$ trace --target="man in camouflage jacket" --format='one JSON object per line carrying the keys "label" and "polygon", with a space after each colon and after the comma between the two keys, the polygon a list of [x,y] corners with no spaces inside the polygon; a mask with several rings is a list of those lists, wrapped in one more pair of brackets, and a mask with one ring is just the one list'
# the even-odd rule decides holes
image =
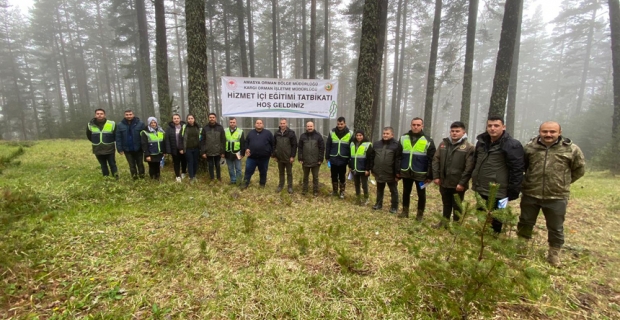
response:
{"label": "man in camouflage jacket", "polygon": [[[539,129],[539,135],[530,141],[525,147],[525,174],[522,189],[523,197],[520,204],[521,212],[517,228],[519,237],[527,241],[531,239],[532,231],[541,208],[545,217],[548,234],[549,249],[547,259],[549,263],[555,266],[559,266],[560,262],[559,256],[561,247],[564,243],[563,225],[565,218],[568,198],[570,194],[570,185],[583,176],[585,172],[585,162],[583,153],[578,146],[572,143],[570,139],[561,136],[561,126],[556,122],[549,121],[542,124]],[[519,248],[522,254],[526,243],[521,243]]]}

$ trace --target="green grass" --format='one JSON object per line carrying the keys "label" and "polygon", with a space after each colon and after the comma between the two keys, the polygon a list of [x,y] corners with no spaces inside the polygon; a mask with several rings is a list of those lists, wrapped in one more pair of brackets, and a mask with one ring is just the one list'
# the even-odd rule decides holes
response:
{"label": "green grass", "polygon": [[[471,248],[458,241],[452,246],[453,236],[447,231],[428,227],[439,220],[441,204],[436,187],[429,190],[425,222],[398,219],[393,215],[355,206],[353,184],[348,185],[346,200],[328,197],[329,173],[325,166],[321,172],[321,195],[317,198],[301,195],[301,167],[294,165],[295,194],[276,194],[277,168],[271,164],[266,190],[257,188],[258,172],[246,192],[228,184],[227,168],[223,168],[223,183],[208,180],[202,172],[196,185],[175,182],[169,165],[163,170],[162,183],[130,180],[125,159],[116,156],[122,180],[103,179],[87,141],[42,141],[23,149],[26,153],[13,157],[0,176],[0,319],[61,319],[84,318],[111,319],[151,318],[304,318],[452,318],[457,311],[452,302],[461,298],[461,291],[443,289],[473,282],[471,278],[446,279],[450,271],[441,259],[449,247],[466,256]],[[501,301],[472,303],[470,317],[527,318],[584,318],[611,319],[620,317],[620,195],[619,179],[602,172],[590,172],[574,185],[565,225],[566,248],[563,252],[563,268],[555,269],[545,263],[546,237],[544,218],[540,218],[528,260],[518,260],[502,253],[502,247],[514,247],[514,231],[490,243],[485,267],[502,260],[505,289]],[[0,157],[12,155],[19,146],[1,142]],[[476,217],[469,217],[468,225],[475,225]],[[466,200],[474,202],[470,191]],[[376,190],[371,186],[371,201]]]}

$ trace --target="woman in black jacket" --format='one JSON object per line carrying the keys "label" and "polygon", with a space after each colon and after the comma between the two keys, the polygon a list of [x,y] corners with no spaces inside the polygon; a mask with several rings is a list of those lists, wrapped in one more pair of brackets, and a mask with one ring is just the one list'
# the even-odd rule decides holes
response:
{"label": "woman in black jacket", "polygon": [[171,121],[165,131],[165,143],[167,152],[171,154],[173,159],[175,176],[177,182],[181,182],[187,172],[187,160],[184,154],[183,147],[183,140],[182,129],[186,122],[183,122],[178,114],[174,114]]}

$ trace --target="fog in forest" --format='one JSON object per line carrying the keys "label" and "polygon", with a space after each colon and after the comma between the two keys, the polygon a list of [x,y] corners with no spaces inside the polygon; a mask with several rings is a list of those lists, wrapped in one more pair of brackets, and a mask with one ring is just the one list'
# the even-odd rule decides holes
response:
{"label": "fog in forest", "polygon": [[[203,116],[212,111],[221,116],[220,76],[241,76],[295,79],[335,79],[339,80],[338,115],[346,117],[349,127],[354,128],[356,86],[364,1],[228,0],[32,0],[26,7],[17,5],[20,1],[0,0],[0,138],[6,140],[27,140],[84,137],[86,126],[97,108],[105,109],[110,120],[121,121],[124,110],[131,109],[143,120],[154,115],[168,122],[172,113],[179,113],[183,119],[189,112],[197,113],[199,122],[205,124]],[[564,134],[579,145],[589,159],[601,158],[609,148],[614,107],[609,7],[606,0],[560,0],[547,2],[525,1],[513,64],[518,63],[518,70],[514,67],[507,100],[514,105],[514,125],[507,130],[523,143],[535,136],[541,121],[555,120],[561,123]],[[390,0],[388,5],[383,64],[377,78],[380,82],[375,128],[393,126],[398,134],[406,132],[413,117],[424,117],[434,16],[437,4],[441,4],[439,33],[432,107],[431,135],[436,141],[447,135],[451,123],[461,118],[467,31],[470,0]],[[492,90],[505,1],[481,0],[478,4],[473,61],[468,128],[470,140],[483,131]],[[206,52],[188,43],[200,28],[200,21],[205,22]],[[190,94],[192,83],[202,72],[207,81],[196,94],[207,93],[201,98]],[[335,120],[317,122],[317,129],[325,135],[335,124]],[[300,133],[304,119],[290,119],[291,127]],[[207,62],[202,68],[187,66],[204,56]],[[266,127],[276,129],[276,119],[269,119]],[[246,119],[240,127],[250,128],[252,120]],[[204,15],[194,9],[203,7]]]}

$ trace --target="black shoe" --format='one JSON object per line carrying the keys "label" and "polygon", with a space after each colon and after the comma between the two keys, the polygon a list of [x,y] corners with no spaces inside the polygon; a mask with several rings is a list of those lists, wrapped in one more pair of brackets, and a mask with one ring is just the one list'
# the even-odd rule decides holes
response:
{"label": "black shoe", "polygon": [[284,186],[278,186],[276,190],[276,193],[280,193],[282,191],[283,187]]}
{"label": "black shoe", "polygon": [[313,194],[315,197],[319,195],[318,191],[314,191]]}
{"label": "black shoe", "polygon": [[243,190],[244,190],[248,189],[249,185],[247,184],[243,184],[239,187]]}
{"label": "black shoe", "polygon": [[389,213],[392,214],[396,214],[398,210],[397,208],[390,208]]}
{"label": "black shoe", "polygon": [[292,194],[293,192],[293,188],[292,187],[288,187],[288,190],[287,190],[289,194]]}
{"label": "black shoe", "polygon": [[258,186],[260,187],[259,188],[263,189],[267,186],[263,184],[262,184]]}
{"label": "black shoe", "polygon": [[382,209],[382,205],[376,204],[371,208],[374,210],[380,210]]}

